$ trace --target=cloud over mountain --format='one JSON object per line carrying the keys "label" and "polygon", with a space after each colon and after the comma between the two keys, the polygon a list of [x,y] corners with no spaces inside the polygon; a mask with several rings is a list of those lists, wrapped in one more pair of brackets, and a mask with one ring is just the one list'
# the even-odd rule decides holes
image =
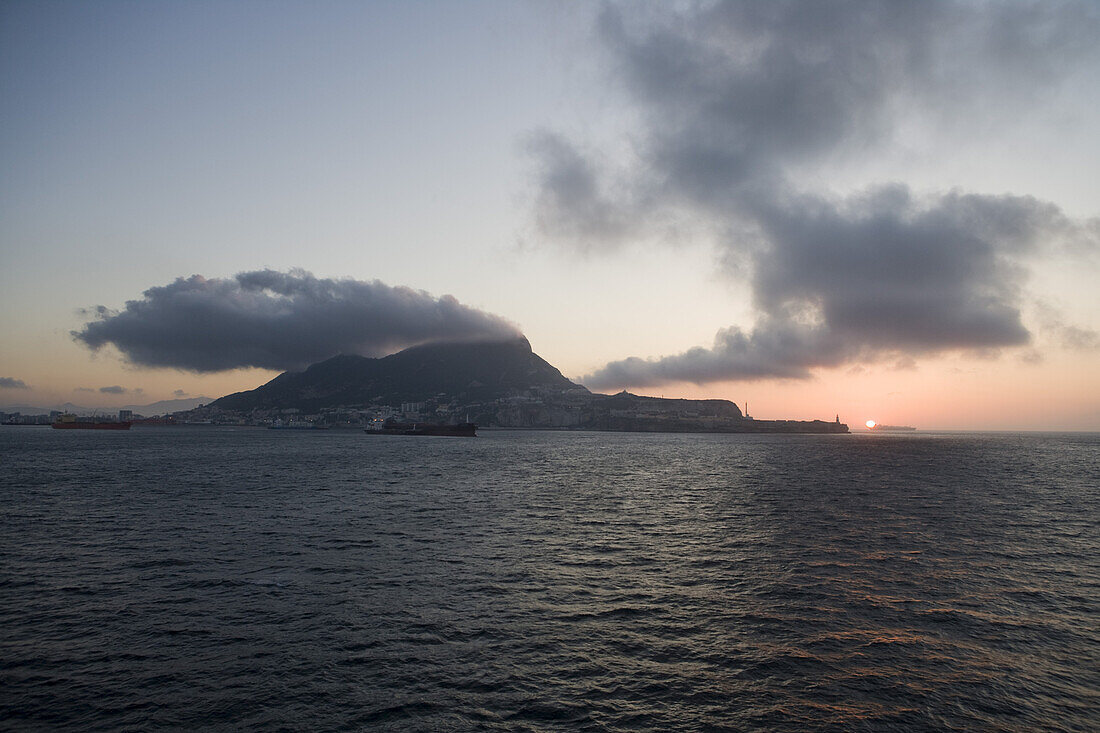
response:
{"label": "cloud over mountain", "polygon": [[129,301],[119,313],[100,306],[94,310],[96,318],[71,335],[93,350],[113,343],[133,364],[208,372],[244,367],[258,367],[278,370],[297,369],[342,352],[376,356],[428,341],[510,338],[519,334],[517,327],[502,318],[459,303],[453,296],[435,297],[423,291],[349,279],[323,279],[301,270],[286,272],[265,270],[240,273],[232,278],[206,278],[196,275],[146,290],[141,299]]}
{"label": "cloud over mountain", "polygon": [[838,162],[889,148],[905,124],[964,125],[974,136],[1004,124],[1055,88],[1066,71],[1096,49],[1100,8],[1087,2],[1009,3],[825,1],[821,2],[762,2],[689,3],[680,13],[649,5],[646,12],[606,10],[598,28],[619,82],[635,102],[638,122],[632,156],[610,161],[561,135],[543,130],[530,148],[536,167],[535,223],[545,239],[584,251],[610,250],[675,224],[676,231],[715,242],[720,270],[731,278],[747,273],[758,320],[752,328],[729,327],[718,333],[713,346],[652,360],[632,358],[610,364],[584,380],[590,387],[645,386],[663,382],[805,377],[814,369],[857,359],[890,358],[959,349],[984,350],[1023,345],[1031,339],[1020,315],[1027,262],[1051,242],[1084,238],[1096,246],[1096,222],[1072,222],[1056,205],[1024,196],[915,191],[903,182],[872,183],[853,193],[806,189],[804,182]]}

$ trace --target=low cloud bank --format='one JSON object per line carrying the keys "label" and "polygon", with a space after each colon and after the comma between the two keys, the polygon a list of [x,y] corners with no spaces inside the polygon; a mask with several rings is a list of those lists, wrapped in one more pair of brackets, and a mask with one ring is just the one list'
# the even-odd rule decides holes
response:
{"label": "low cloud bank", "polygon": [[437,298],[426,292],[372,281],[317,278],[301,269],[285,272],[265,270],[240,273],[232,278],[206,278],[196,275],[146,290],[141,299],[129,301],[119,313],[99,306],[93,312],[96,319],[71,335],[94,351],[112,343],[133,364],[155,367],[172,367],[201,373],[248,367],[279,370],[298,369],[340,353],[378,356],[416,344],[440,340],[469,340],[511,338],[521,334],[516,326],[500,317],[462,304],[450,295]]}
{"label": "low cloud bank", "polygon": [[15,389],[22,390],[29,389],[28,385],[22,380],[10,377],[0,377],[0,389]]}

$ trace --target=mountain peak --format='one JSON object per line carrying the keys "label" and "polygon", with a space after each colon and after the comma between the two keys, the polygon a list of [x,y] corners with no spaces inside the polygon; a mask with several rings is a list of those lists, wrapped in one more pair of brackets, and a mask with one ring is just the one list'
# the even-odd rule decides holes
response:
{"label": "mountain peak", "polygon": [[418,402],[441,395],[468,401],[491,401],[535,390],[560,390],[585,389],[566,378],[555,368],[533,352],[527,339],[521,336],[513,339],[490,341],[446,341],[418,345],[382,358],[340,355],[312,365],[301,372],[283,374],[257,389],[223,397],[213,404],[224,409],[240,410],[295,407],[306,410],[342,405],[399,404],[403,402]]}

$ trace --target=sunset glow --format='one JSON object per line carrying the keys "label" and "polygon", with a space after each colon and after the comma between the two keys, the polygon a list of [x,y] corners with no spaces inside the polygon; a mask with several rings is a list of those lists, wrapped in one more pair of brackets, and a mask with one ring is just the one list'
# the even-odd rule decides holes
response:
{"label": "sunset glow", "polygon": [[865,424],[868,429],[873,429],[876,425],[877,423],[873,420],[867,420]]}

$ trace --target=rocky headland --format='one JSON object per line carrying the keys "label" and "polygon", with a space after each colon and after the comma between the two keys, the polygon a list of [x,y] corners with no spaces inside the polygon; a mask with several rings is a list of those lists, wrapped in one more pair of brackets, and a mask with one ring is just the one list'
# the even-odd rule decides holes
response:
{"label": "rocky headland", "polygon": [[848,433],[848,426],[838,421],[757,420],[745,417],[735,402],[718,399],[695,400],[646,397],[624,392],[612,395],[593,393],[563,376],[560,371],[533,352],[525,337],[504,342],[438,343],[413,347],[379,359],[341,354],[297,372],[286,372],[256,389],[228,395],[183,415],[184,420],[230,424],[268,424],[276,419],[326,427],[357,427],[380,417],[443,423],[471,421],[482,427],[650,432],[781,433]]}

